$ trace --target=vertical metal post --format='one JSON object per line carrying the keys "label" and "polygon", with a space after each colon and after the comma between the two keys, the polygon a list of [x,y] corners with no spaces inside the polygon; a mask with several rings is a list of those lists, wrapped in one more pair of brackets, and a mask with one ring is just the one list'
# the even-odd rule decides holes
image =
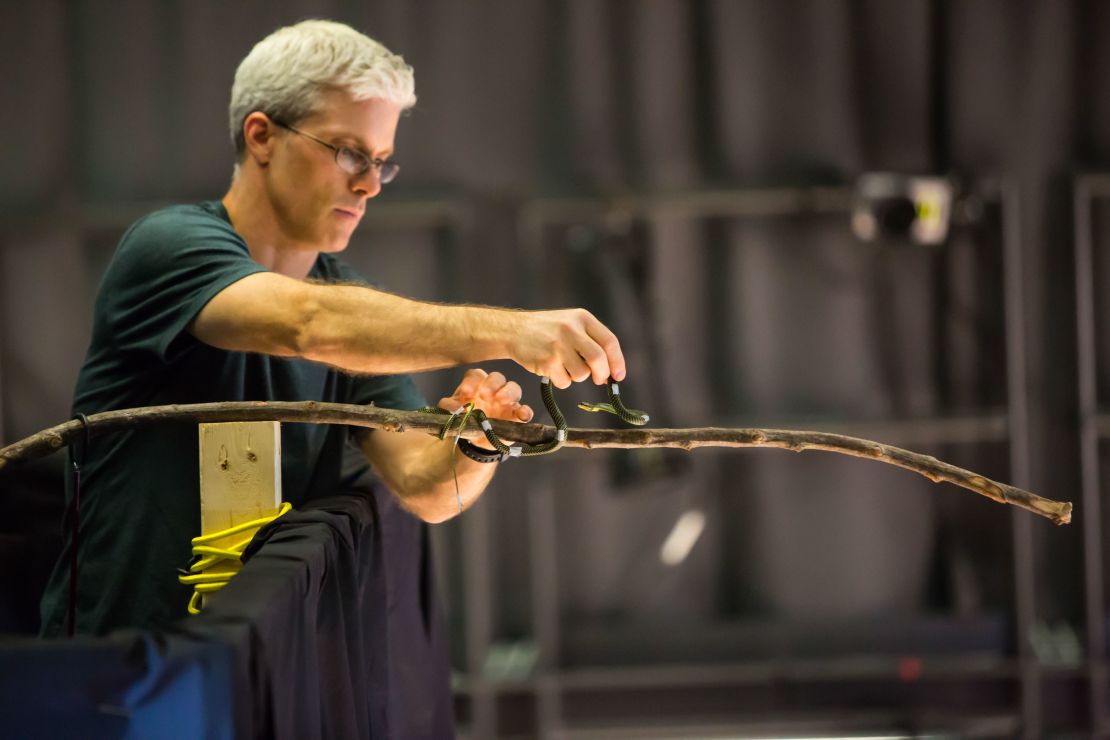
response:
{"label": "vertical metal post", "polygon": [[1104,628],[1100,498],[1099,493],[1099,448],[1097,383],[1096,376],[1096,343],[1092,207],[1095,195],[1087,178],[1081,176],[1076,182],[1073,198],[1075,241],[1078,369],[1078,409],[1080,425],[1080,444],[1083,544],[1088,681],[1092,732],[1101,736],[1105,708],[1106,672]]}
{"label": "vertical metal post", "polygon": [[0,446],[4,446],[8,444],[5,429],[4,404],[3,399],[5,392],[4,380],[2,371],[3,363],[3,355],[4,351],[2,341],[2,334],[0,334]]}
{"label": "vertical metal post", "polygon": [[[5,411],[4,402],[6,391],[3,367],[6,349],[3,318],[0,314],[0,446],[5,446],[8,442],[5,427]],[[4,266],[6,255],[6,246],[4,240],[0,238],[0,291],[4,284]],[[0,300],[0,312],[2,312],[2,300]]]}
{"label": "vertical metal post", "polygon": [[[1002,182],[1002,231],[1004,258],[1004,312],[1005,320],[1011,475],[1015,486],[1027,489],[1031,487],[1028,391],[1026,357],[1023,254],[1020,195],[1016,182]],[[1021,692],[1021,707],[1023,738],[1039,737],[1042,720],[1040,669],[1030,641],[1036,612],[1032,520],[1025,511],[1015,510],[1012,514],[1012,530],[1015,576],[1015,621]]]}
{"label": "vertical metal post", "polygon": [[477,738],[496,737],[496,697],[484,676],[483,668],[489,652],[492,636],[492,597],[490,544],[489,501],[480,501],[463,515],[462,525],[463,567],[466,661],[466,669],[471,688],[472,723],[470,735]]}
{"label": "vertical metal post", "polygon": [[[542,460],[543,473],[530,479],[528,494],[528,520],[530,565],[531,627],[537,653],[534,670],[535,736],[540,740],[561,736],[564,724],[560,671],[560,613],[558,579],[558,541],[556,529],[556,501],[553,481],[559,477],[559,459]],[[547,255],[544,249],[545,226],[555,221],[546,212],[526,206],[517,213],[516,235],[522,254],[523,278],[518,306],[546,308],[551,297],[550,287],[543,279],[547,265]]]}
{"label": "vertical metal post", "polygon": [[551,474],[538,478],[532,486],[529,501],[529,523],[531,550],[531,578],[533,634],[538,647],[536,686],[537,718],[537,734],[540,739],[555,736],[562,728],[562,708],[560,683],[558,677],[560,647],[557,542],[555,527],[556,506]]}
{"label": "vertical metal post", "polygon": [[[462,607],[464,617],[465,671],[469,688],[471,711],[470,738],[497,737],[497,689],[486,679],[485,666],[492,645],[494,628],[493,541],[491,514],[492,499],[487,495],[461,515]],[[476,239],[473,209],[453,206],[438,216],[440,222],[436,232],[438,294],[453,302],[464,300],[459,283],[476,277],[470,272],[460,272],[460,263],[473,271],[481,261],[468,259],[475,249]]]}
{"label": "vertical metal post", "polygon": [[[563,715],[561,682],[559,677],[560,635],[560,617],[558,579],[558,546],[556,528],[556,502],[553,480],[557,478],[558,460],[544,460],[541,464],[546,466],[545,474],[533,477],[529,486],[528,517],[530,552],[530,573],[532,632],[538,651],[535,670],[536,736],[542,740],[558,736],[563,729]],[[543,247],[543,229],[547,219],[526,207],[518,216],[516,232],[523,256],[525,294],[521,295],[521,305],[527,305],[526,300],[543,302],[549,297],[541,280],[545,262]]]}

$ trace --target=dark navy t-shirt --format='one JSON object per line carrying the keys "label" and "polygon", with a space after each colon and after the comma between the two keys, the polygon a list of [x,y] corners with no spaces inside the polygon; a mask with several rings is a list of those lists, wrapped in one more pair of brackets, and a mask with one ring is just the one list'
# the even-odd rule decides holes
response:
{"label": "dark navy t-shirt", "polygon": [[[227,286],[265,268],[254,262],[219,201],[167,208],[140,219],[125,233],[103,279],[95,305],[91,343],[76,385],[74,411],[89,414],[116,409],[166,404],[227,401],[310,400],[414,409],[425,403],[408,376],[352,376],[310,361],[217,349],[198,340],[185,330],[206,303]],[[160,627],[184,617],[190,589],[178,583],[176,569],[189,561],[190,539],[200,533],[197,424],[186,422],[140,427],[93,437],[82,474],[78,632],[100,634],[119,627]],[[345,486],[367,474],[367,465],[350,439],[351,429],[340,425],[282,424],[282,497],[295,506],[311,498],[343,492]],[[52,635],[64,632],[68,587],[68,550],[55,568],[42,601],[43,634]],[[334,255],[320,254],[308,278],[328,282],[366,282]],[[419,558],[420,537],[412,545]]]}

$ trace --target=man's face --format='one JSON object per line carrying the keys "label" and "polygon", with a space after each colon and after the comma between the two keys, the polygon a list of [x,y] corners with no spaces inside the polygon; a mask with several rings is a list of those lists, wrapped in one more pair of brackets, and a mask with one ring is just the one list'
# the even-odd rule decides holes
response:
{"label": "man's face", "polygon": [[[269,164],[268,193],[282,232],[293,241],[315,251],[336,252],[345,249],[354,230],[363,216],[367,200],[380,193],[379,169],[373,166],[363,175],[351,175],[337,164],[334,151],[319,142],[285,129],[278,129],[279,139]],[[330,91],[322,96],[318,112],[295,123],[295,128],[332,145],[352,148],[371,158],[388,159],[392,154],[401,108],[395,104],[376,98],[354,102],[346,92]]]}

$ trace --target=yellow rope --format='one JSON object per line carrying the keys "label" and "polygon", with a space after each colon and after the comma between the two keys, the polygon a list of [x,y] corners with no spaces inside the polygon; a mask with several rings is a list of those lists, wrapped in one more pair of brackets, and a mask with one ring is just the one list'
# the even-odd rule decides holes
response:
{"label": "yellow rope", "polygon": [[[291,504],[284,502],[275,514],[250,521],[219,531],[196,537],[192,539],[194,562],[189,565],[189,575],[180,575],[179,580],[183,585],[194,585],[194,592],[187,607],[190,614],[199,614],[202,595],[216,591],[224,587],[237,572],[241,564],[241,556],[259,529],[287,513],[292,509]],[[229,547],[214,547],[209,544],[227,537],[249,531],[249,536]],[[234,568],[216,573],[204,572],[216,564],[228,563]]]}

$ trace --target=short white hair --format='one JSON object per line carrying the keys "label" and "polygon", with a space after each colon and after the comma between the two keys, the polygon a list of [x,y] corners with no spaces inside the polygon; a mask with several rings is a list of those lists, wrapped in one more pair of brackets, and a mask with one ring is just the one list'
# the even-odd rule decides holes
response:
{"label": "short white hair", "polygon": [[259,111],[282,123],[293,124],[317,111],[320,95],[327,90],[344,89],[356,100],[381,98],[407,109],[416,104],[413,69],[385,46],[344,24],[323,20],[309,20],[279,29],[257,43],[240,64],[235,74],[229,109],[230,128],[237,158],[246,150],[242,123],[251,112]]}

